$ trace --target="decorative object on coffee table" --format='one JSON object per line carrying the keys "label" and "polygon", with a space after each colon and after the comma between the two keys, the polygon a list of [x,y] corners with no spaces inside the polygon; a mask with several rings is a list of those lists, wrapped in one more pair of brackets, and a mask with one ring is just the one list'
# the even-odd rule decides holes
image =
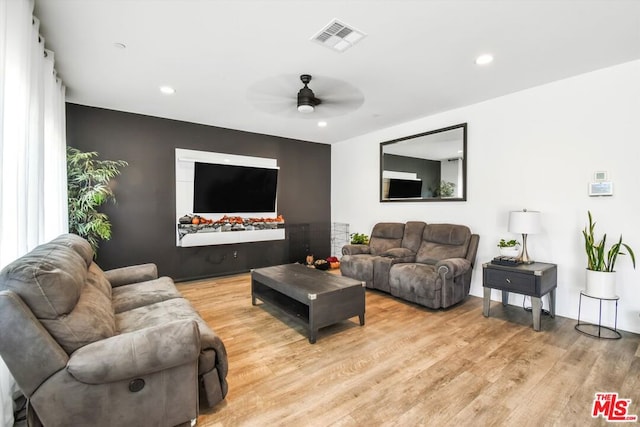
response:
{"label": "decorative object on coffee table", "polygon": [[328,270],[330,267],[329,263],[324,259],[318,259],[314,261],[313,265],[316,269],[323,270]]}
{"label": "decorative object on coffee table", "polygon": [[310,268],[314,268],[314,258],[313,254],[310,254],[306,256],[305,261],[305,265]]}
{"label": "decorative object on coffee table", "polygon": [[338,258],[333,256],[331,256],[327,258],[327,262],[329,263],[331,269],[336,269],[340,267],[340,262]]}

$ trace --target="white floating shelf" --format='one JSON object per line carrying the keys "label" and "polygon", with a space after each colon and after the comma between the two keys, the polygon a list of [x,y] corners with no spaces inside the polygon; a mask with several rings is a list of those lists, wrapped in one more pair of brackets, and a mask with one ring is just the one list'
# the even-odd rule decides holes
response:
{"label": "white floating shelf", "polygon": [[203,232],[187,234],[181,239],[178,239],[177,246],[182,247],[189,247],[228,244],[264,241],[277,240],[281,240],[285,239],[285,229],[280,229],[255,230],[235,231]]}

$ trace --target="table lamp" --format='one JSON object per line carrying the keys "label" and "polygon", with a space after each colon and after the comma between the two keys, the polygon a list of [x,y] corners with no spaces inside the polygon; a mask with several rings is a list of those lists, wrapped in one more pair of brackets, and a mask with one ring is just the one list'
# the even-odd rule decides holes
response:
{"label": "table lamp", "polygon": [[541,229],[540,212],[536,211],[527,211],[527,209],[523,209],[522,211],[511,211],[509,217],[508,231],[514,233],[518,233],[522,234],[523,244],[522,254],[518,259],[525,264],[530,264],[535,262],[529,258],[527,247],[527,235],[539,233]]}

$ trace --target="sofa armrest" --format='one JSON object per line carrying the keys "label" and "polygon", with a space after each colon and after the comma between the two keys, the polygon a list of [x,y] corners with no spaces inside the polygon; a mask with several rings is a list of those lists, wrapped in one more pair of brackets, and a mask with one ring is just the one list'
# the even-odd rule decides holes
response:
{"label": "sofa armrest", "polygon": [[184,319],[115,336],[89,344],[75,351],[71,356],[67,364],[67,371],[80,382],[91,384],[100,384],[134,378],[189,363],[195,363],[200,354],[200,338],[197,321],[188,319]]}
{"label": "sofa armrest", "polygon": [[370,248],[368,245],[360,244],[349,244],[342,247],[342,254],[345,255],[368,254],[370,254]]}
{"label": "sofa armrest", "polygon": [[30,397],[47,378],[64,368],[68,361],[68,356],[60,346],[51,336],[41,323],[34,315],[18,294],[12,291],[5,290],[0,292],[0,354],[16,381],[25,396]]}
{"label": "sofa armrest", "polygon": [[399,262],[414,262],[416,254],[408,248],[392,248],[382,253],[380,256],[399,259]]}
{"label": "sofa armrest", "polygon": [[462,258],[449,258],[451,259],[440,260],[436,265],[436,269],[439,275],[443,276],[448,279],[461,275],[468,271],[471,267],[471,263],[469,260]]}
{"label": "sofa armrest", "polygon": [[145,281],[153,280],[158,278],[157,266],[151,262],[147,264],[143,264],[119,268],[105,271],[105,275],[111,284],[112,287],[116,287]]}

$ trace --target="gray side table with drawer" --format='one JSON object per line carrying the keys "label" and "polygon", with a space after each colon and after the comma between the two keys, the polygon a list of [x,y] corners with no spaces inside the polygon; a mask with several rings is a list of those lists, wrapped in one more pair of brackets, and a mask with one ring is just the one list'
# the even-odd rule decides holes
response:
{"label": "gray side table with drawer", "polygon": [[488,263],[483,264],[483,285],[484,289],[483,310],[483,316],[489,317],[491,298],[491,289],[497,289],[502,291],[502,305],[507,305],[509,292],[517,293],[530,296],[532,301],[533,328],[536,332],[540,330],[540,317],[542,306],[541,297],[549,293],[550,306],[549,310],[551,317],[555,317],[555,294],[557,286],[557,264],[535,262],[531,264],[522,264],[515,266],[507,266]]}

